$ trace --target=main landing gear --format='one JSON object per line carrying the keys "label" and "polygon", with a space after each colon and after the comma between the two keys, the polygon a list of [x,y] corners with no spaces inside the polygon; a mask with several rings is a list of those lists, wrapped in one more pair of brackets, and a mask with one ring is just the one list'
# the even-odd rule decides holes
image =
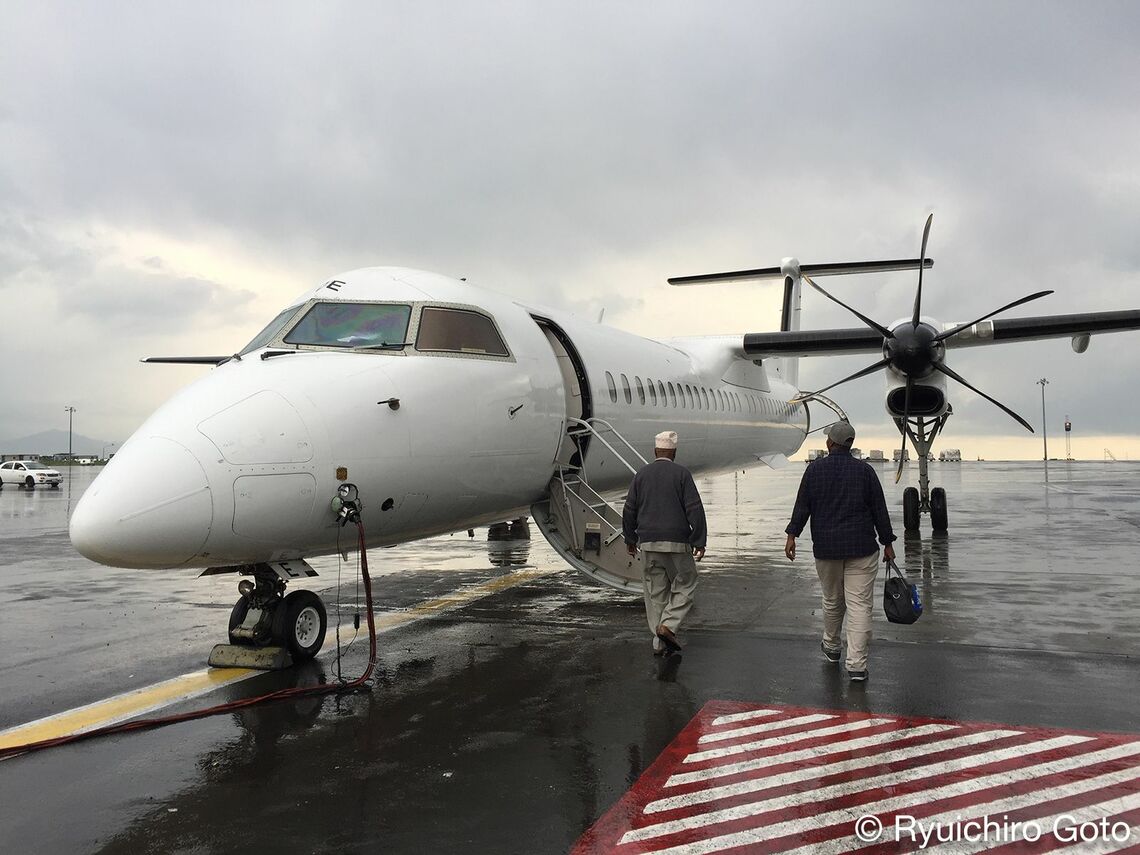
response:
{"label": "main landing gear", "polygon": [[[930,515],[933,532],[946,532],[948,527],[948,510],[945,490],[941,487],[929,488],[928,469],[930,448],[952,412],[949,407],[945,413],[932,420],[916,417],[905,419],[897,416],[894,420],[904,438],[909,438],[917,454],[919,469],[919,488],[907,487],[903,494],[903,508],[904,530],[912,532],[919,530],[921,514],[926,513]],[[897,481],[900,476],[905,460],[899,459]]]}
{"label": "main landing gear", "polygon": [[317,594],[307,590],[297,590],[285,594],[286,582],[292,579],[315,574],[304,562],[292,561],[255,565],[243,571],[254,577],[254,582],[244,578],[237,587],[241,596],[232,609],[229,621],[229,640],[232,645],[252,647],[284,646],[295,662],[313,658],[322,647],[327,627],[327,615],[323,602]]}

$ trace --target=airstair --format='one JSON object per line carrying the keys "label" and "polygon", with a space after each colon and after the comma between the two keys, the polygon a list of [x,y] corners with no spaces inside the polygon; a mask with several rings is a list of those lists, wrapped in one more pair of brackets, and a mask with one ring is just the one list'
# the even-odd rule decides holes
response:
{"label": "airstair", "polygon": [[591,445],[595,454],[605,450],[629,470],[630,479],[647,460],[610,424],[601,418],[569,419],[567,432],[577,450],[568,461],[556,461],[556,469],[549,486],[550,499],[533,505],[530,510],[534,522],[558,554],[572,566],[595,581],[618,590],[640,594],[642,590],[642,555],[630,556],[622,536],[622,506],[609,501],[588,483],[583,465],[585,445]]}

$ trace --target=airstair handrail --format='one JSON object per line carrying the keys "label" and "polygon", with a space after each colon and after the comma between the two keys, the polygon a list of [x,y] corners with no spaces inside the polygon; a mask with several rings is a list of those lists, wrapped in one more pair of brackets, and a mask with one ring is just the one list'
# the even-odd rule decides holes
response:
{"label": "airstair handrail", "polygon": [[[588,502],[584,501],[583,506],[608,526],[612,532],[618,532],[622,530],[603,515],[598,512],[596,507]],[[585,481],[579,478],[575,483],[587,489],[600,504],[608,504],[602,495],[597,492],[594,488]],[[569,492],[569,486],[566,481],[564,472],[560,472],[559,477],[562,484],[564,492]]]}
{"label": "airstair handrail", "polygon": [[630,464],[628,460],[604,438],[601,432],[596,428],[595,424],[602,425],[611,432],[640,460],[643,465],[647,465],[648,461],[643,457],[629,441],[608,422],[602,419],[594,418],[587,420],[568,418],[568,423],[581,426],[598,439],[631,473],[636,474],[638,470]]}
{"label": "airstair handrail", "polygon": [[[841,421],[849,422],[849,418],[843,409],[833,400],[817,393],[798,396],[795,401],[806,404],[811,401],[817,401],[835,413]],[[819,431],[825,430],[835,423],[831,422],[814,429],[809,427],[805,435]]]}

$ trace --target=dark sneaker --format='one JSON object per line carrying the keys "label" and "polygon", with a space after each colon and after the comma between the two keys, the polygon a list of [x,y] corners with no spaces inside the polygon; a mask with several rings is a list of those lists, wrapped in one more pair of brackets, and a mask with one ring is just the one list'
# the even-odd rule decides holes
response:
{"label": "dark sneaker", "polygon": [[865,682],[868,678],[868,670],[861,670],[859,671],[849,671],[849,677],[852,682]]}
{"label": "dark sneaker", "polygon": [[841,652],[840,648],[829,648],[821,641],[821,651],[826,661],[833,664],[839,664],[841,657]]}

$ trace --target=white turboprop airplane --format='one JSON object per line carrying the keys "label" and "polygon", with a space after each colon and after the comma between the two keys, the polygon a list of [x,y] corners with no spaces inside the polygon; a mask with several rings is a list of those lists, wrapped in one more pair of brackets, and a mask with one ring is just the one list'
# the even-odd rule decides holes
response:
{"label": "white turboprop airplane", "polygon": [[[877,351],[883,359],[847,380],[884,368],[888,381],[887,408],[904,432],[916,422],[925,442],[924,419],[942,427],[949,412],[943,376],[963,381],[942,362],[948,347],[1065,336],[1082,352],[1090,334],[1140,328],[1140,311],[1028,318],[940,325],[919,315],[926,234],[921,259],[809,266],[787,258],[781,267],[671,280],[676,284],[781,277],[785,285],[780,332],[656,341],[520,302],[445,276],[399,268],[365,268],[329,280],[295,300],[240,352],[231,356],[154,358],[143,361],[212,364],[218,367],[162,405],[121,448],[80,500],[69,523],[72,542],[81,554],[105,565],[142,569],[195,568],[248,575],[228,623],[231,643],[287,646],[297,660],[315,655],[323,642],[327,616],[319,597],[305,590],[285,594],[286,582],[315,574],[303,559],[338,551],[340,500],[360,494],[368,547],[385,546],[530,514],[561,557],[596,580],[630,592],[641,588],[640,556],[629,557],[620,536],[620,510],[603,499],[622,490],[652,451],[654,434],[672,428],[682,434],[682,461],[698,476],[787,461],[810,431],[807,401],[817,399],[844,416],[828,399],[802,394],[797,381],[798,356]],[[799,331],[800,285],[812,276],[920,269],[914,316],[886,328],[860,315],[870,329]],[[945,494],[934,526],[945,528]],[[917,514],[907,507],[907,528],[917,527]]]}

